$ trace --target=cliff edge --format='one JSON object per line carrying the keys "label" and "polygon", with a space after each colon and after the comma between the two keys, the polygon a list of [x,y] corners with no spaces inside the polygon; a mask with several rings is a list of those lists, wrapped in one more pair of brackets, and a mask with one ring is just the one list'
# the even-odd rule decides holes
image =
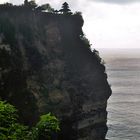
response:
{"label": "cliff edge", "polygon": [[7,100],[18,108],[21,120],[26,124],[32,125],[37,121],[40,114],[51,112],[59,118],[61,122],[61,134],[59,134],[59,139],[64,140],[104,140],[107,130],[106,122],[107,120],[107,113],[106,108],[108,99],[111,94],[111,90],[107,80],[107,76],[105,72],[105,67],[101,64],[101,60],[96,51],[91,51],[82,31],[83,21],[82,16],[78,14],[72,15],[67,15],[47,13],[31,11],[25,11],[22,9],[14,8],[16,9],[0,10],[0,96],[3,100]]}

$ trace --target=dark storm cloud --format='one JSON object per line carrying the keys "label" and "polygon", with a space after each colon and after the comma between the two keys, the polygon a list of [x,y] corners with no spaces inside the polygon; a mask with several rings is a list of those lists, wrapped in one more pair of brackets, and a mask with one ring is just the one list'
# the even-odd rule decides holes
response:
{"label": "dark storm cloud", "polygon": [[101,2],[115,4],[128,4],[133,3],[140,2],[140,0],[91,0],[89,1],[97,2]]}

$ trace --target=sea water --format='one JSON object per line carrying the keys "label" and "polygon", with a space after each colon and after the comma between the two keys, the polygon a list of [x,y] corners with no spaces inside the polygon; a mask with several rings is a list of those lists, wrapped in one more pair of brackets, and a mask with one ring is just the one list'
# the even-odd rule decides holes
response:
{"label": "sea water", "polygon": [[108,81],[111,86],[112,90],[112,94],[109,100],[108,101],[108,105],[107,109],[108,113],[108,127],[109,129],[107,135],[107,139],[112,140],[140,140],[140,50],[136,49],[100,49],[100,52],[101,56],[104,60],[106,62],[105,67],[106,65],[106,71],[108,75]]}

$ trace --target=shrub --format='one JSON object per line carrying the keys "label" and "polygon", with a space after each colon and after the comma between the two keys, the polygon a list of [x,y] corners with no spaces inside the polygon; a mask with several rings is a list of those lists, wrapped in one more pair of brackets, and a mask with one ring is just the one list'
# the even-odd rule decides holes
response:
{"label": "shrub", "polygon": [[81,16],[82,14],[82,12],[77,11],[73,14],[76,15]]}
{"label": "shrub", "polygon": [[17,112],[17,111],[14,106],[2,101],[0,101],[0,140],[8,140],[6,139],[15,140],[19,140],[17,139],[23,140],[27,140],[28,132],[28,127],[25,126],[18,123],[17,122],[18,117]]}
{"label": "shrub", "polygon": [[37,123],[36,128],[38,132],[38,135],[39,139],[44,139],[42,138],[49,140],[51,140],[54,135],[60,130],[59,126],[59,122],[57,118],[54,116],[50,114],[52,113],[47,113],[49,114],[43,115],[40,117],[40,121]]}
{"label": "shrub", "polygon": [[29,128],[29,127],[23,125],[19,123],[18,124],[18,120],[17,109],[12,105],[10,105],[10,104],[3,101],[0,101],[0,140],[36,140],[46,140],[44,139],[50,140],[53,138],[60,129],[59,126],[59,122],[57,118],[49,113],[40,117],[40,121],[38,122],[36,126],[30,129]]}
{"label": "shrub", "polygon": [[1,101],[0,102],[0,127],[9,127],[10,126],[17,121],[17,116],[18,118],[17,114],[17,111],[14,106],[11,105],[5,102]]}
{"label": "shrub", "polygon": [[87,46],[89,49],[91,45],[89,41],[86,37],[85,35],[80,35],[80,39],[84,42],[85,46]]}

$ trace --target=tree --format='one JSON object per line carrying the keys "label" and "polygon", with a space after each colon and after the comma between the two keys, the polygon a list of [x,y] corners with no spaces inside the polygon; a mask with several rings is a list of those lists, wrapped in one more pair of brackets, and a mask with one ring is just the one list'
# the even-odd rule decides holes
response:
{"label": "tree", "polygon": [[38,131],[38,135],[39,139],[43,139],[52,140],[53,138],[52,139],[53,135],[55,135],[59,130],[60,132],[59,123],[59,122],[57,118],[49,113],[45,115],[43,115],[40,117],[40,121],[37,123],[36,127]]}
{"label": "tree", "polygon": [[85,35],[80,35],[80,39],[84,42],[85,46],[87,46],[89,49],[91,45],[89,41],[86,37]]}
{"label": "tree", "polygon": [[37,6],[37,10],[47,10],[49,12],[54,12],[54,9],[49,5],[51,4],[46,3],[48,4],[44,4],[38,7]]}
{"label": "tree", "polygon": [[54,12],[55,14],[59,14],[57,13],[60,11],[56,10]]}
{"label": "tree", "polygon": [[20,124],[17,122],[18,118],[17,111],[15,107],[5,102],[1,101],[0,102],[0,139],[3,140],[8,140],[6,139],[12,140],[16,140],[20,139],[21,140],[25,140],[25,139],[27,140],[28,134],[28,127],[24,126],[25,125]]}
{"label": "tree", "polygon": [[58,10],[64,14],[72,13],[70,12],[71,10],[69,8],[69,6],[67,2],[66,2],[62,4],[62,9]]}
{"label": "tree", "polygon": [[12,105],[3,101],[0,101],[0,140],[42,140],[46,139],[48,140],[52,140],[54,135],[57,134],[58,131],[60,131],[59,124],[59,122],[57,118],[49,113],[41,116],[40,119],[40,120],[36,125],[36,126],[30,129],[28,126],[23,125],[18,122],[19,118],[17,109]]}
{"label": "tree", "polygon": [[32,9],[35,9],[33,8],[37,7],[37,5],[35,1],[36,0],[30,0],[32,1],[25,0],[24,2],[24,6],[28,7]]}
{"label": "tree", "polygon": [[30,0],[32,1],[28,2],[28,6],[33,9],[36,7],[37,7],[37,5],[35,1],[36,0]]}
{"label": "tree", "polygon": [[81,15],[83,14],[81,12],[77,11],[73,14],[76,15],[82,16]]}
{"label": "tree", "polygon": [[24,3],[25,6],[29,5],[28,4],[28,0],[25,0]]}

